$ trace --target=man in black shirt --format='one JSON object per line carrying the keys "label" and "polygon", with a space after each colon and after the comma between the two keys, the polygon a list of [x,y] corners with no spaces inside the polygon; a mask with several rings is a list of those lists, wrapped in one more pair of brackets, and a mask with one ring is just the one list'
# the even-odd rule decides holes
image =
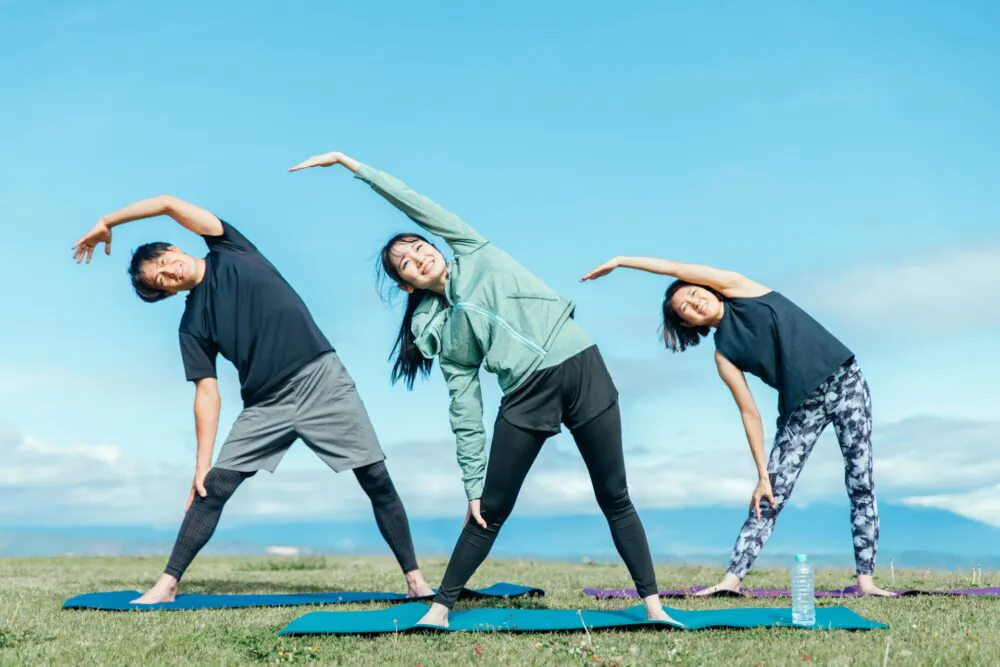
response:
{"label": "man in black shirt", "polygon": [[[290,445],[299,437],[335,472],[352,470],[372,503],[378,527],[404,572],[409,596],[433,595],[417,565],[406,514],[383,462],[385,458],[354,383],[300,297],[256,247],[237,230],[208,211],[173,197],[162,196],[142,200],[104,217],[73,247],[75,260],[90,262],[95,249],[101,242],[110,256],[111,229],[118,224],[165,214],[204,239],[210,252],[203,258],[195,258],[166,243],[143,244],[133,254],[129,274],[137,295],[146,302],[155,302],[182,292],[189,293],[179,329],[181,351],[187,379],[195,383],[195,416],[197,440],[197,465],[184,520],[164,575],[137,603],[172,602],[184,571],[215,530],[223,507],[242,481],[263,469],[273,472]],[[220,407],[216,370],[218,353],[233,363],[238,370],[244,407],[213,465],[212,458]]]}

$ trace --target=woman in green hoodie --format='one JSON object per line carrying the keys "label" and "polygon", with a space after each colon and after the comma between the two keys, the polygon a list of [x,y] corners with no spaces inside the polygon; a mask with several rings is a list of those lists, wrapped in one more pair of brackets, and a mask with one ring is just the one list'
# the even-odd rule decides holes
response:
{"label": "woman in green hoodie", "polygon": [[[675,623],[660,606],[652,560],[644,529],[628,494],[623,456],[618,392],[597,348],[572,318],[574,306],[456,216],[387,174],[336,152],[315,156],[290,170],[342,164],[426,231],[447,241],[455,256],[450,264],[427,238],[413,233],[396,234],[382,249],[380,263],[385,275],[409,296],[393,352],[398,355],[392,371],[393,382],[403,379],[410,389],[417,375],[428,375],[437,356],[450,394],[450,422],[457,441],[457,454],[469,505],[465,524],[433,604],[421,623],[444,626],[461,590],[487,556],[543,443],[564,424],[569,428],[587,466],[599,505],[608,520],[614,542],[644,602],[647,618]],[[494,429],[490,459],[487,466],[479,368],[495,373],[504,395]]]}

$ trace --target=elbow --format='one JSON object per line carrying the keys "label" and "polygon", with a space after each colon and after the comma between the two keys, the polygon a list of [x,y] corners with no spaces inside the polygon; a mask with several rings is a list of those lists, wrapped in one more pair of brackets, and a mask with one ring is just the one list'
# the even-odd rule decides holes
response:
{"label": "elbow", "polygon": [[153,198],[157,209],[162,214],[170,214],[177,211],[177,198],[169,195],[159,195]]}
{"label": "elbow", "polygon": [[741,410],[741,414],[742,418],[745,423],[761,423],[761,417],[759,411],[755,408],[749,408]]}
{"label": "elbow", "polygon": [[203,378],[197,382],[195,394],[196,402],[201,402],[209,400],[218,401],[220,397],[216,378]]}
{"label": "elbow", "polygon": [[724,282],[722,286],[725,289],[737,289],[747,284],[749,281],[747,277],[737,272],[727,271],[725,274]]}

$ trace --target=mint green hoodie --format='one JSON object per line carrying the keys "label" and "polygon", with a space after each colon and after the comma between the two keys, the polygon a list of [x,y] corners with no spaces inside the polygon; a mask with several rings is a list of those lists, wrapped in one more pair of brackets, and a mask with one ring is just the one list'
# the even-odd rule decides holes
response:
{"label": "mint green hoodie", "polygon": [[402,181],[363,164],[355,174],[429,233],[446,240],[456,256],[449,265],[444,297],[429,292],[415,311],[411,328],[420,351],[426,358],[438,357],[450,396],[450,423],[457,442],[457,456],[469,500],[481,497],[486,467],[483,409],[479,376],[480,366],[495,374],[505,395],[515,390],[536,370],[555,366],[592,345],[586,334],[571,320],[576,305],[557,293],[454,214],[408,188]]}

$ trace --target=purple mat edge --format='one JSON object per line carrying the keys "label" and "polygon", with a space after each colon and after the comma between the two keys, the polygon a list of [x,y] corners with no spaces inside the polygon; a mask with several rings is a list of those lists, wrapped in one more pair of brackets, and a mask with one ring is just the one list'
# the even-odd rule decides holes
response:
{"label": "purple mat edge", "polygon": [[[1000,597],[1000,587],[984,587],[980,588],[942,590],[936,589],[900,589],[892,591],[901,596],[932,595],[973,596],[995,596]],[[638,593],[633,589],[605,589],[585,588],[582,592],[600,599],[638,598]],[[772,598],[791,597],[788,589],[745,589],[741,593],[728,595],[763,599]],[[852,585],[842,589],[826,590],[816,590],[816,598],[840,598],[859,597],[856,587]],[[658,595],[662,598],[681,598],[688,597],[706,587],[696,586],[686,589],[674,589],[661,591]]]}

